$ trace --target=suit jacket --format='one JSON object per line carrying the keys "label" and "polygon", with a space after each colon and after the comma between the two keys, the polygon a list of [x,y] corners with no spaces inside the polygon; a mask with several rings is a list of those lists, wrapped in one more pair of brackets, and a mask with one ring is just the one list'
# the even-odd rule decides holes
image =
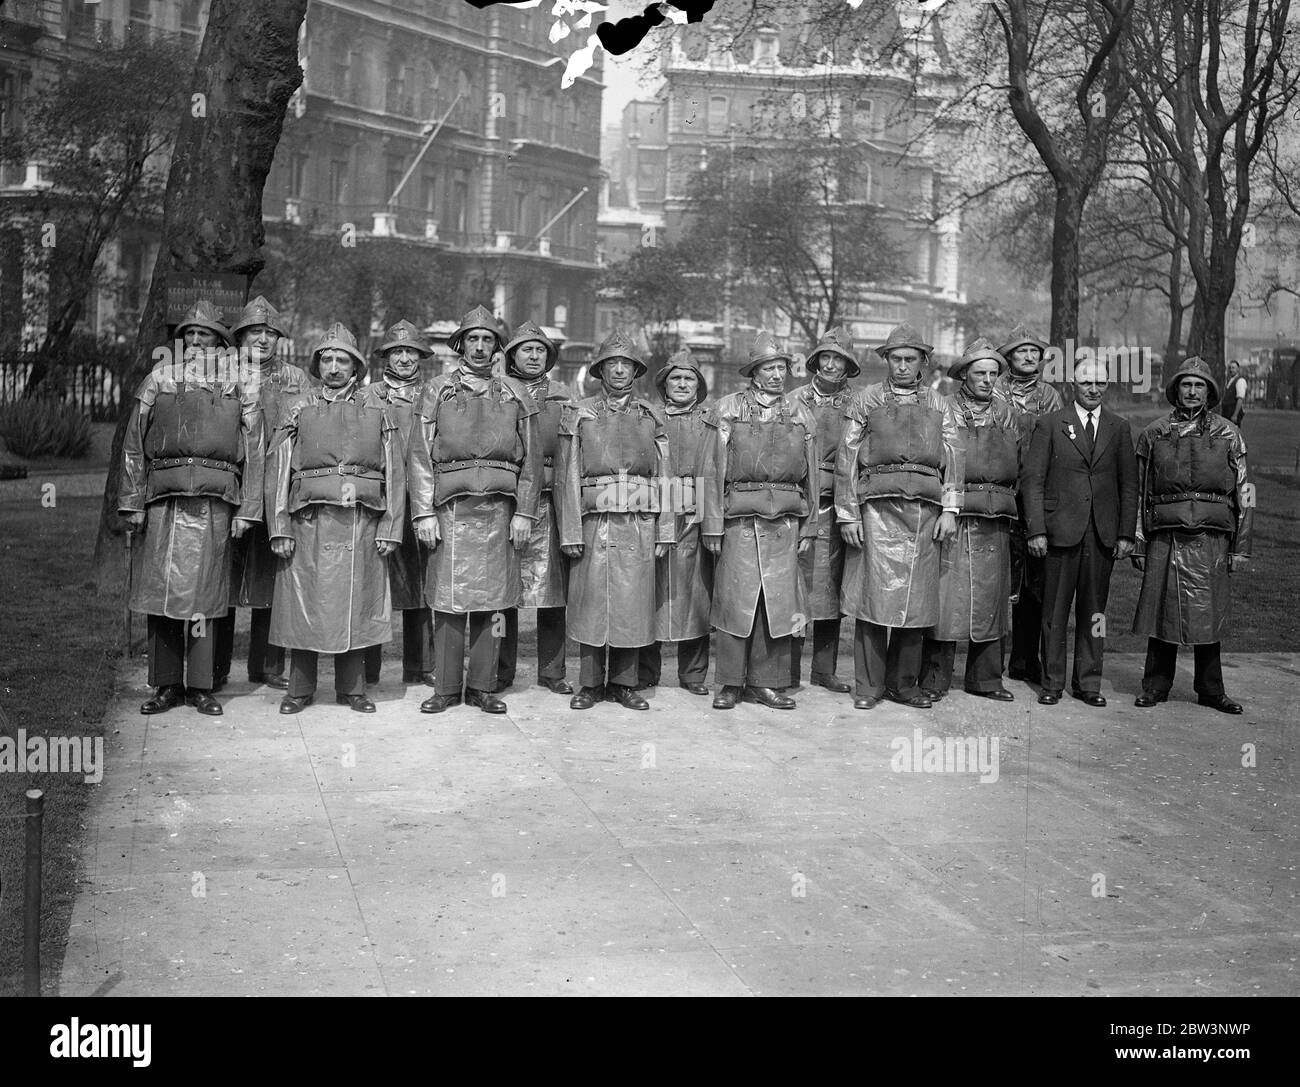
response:
{"label": "suit jacket", "polygon": [[1131,427],[1125,419],[1102,406],[1099,415],[1097,433],[1091,455],[1087,452],[1087,439],[1073,404],[1038,417],[1022,466],[1020,484],[1028,536],[1047,535],[1050,546],[1073,546],[1081,541],[1091,522],[1095,523],[1100,541],[1111,548],[1119,538],[1135,538],[1138,508],[1138,474]]}

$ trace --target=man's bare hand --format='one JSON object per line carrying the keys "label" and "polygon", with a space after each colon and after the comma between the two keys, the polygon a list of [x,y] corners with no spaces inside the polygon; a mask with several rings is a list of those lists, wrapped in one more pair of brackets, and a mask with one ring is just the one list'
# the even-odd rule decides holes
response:
{"label": "man's bare hand", "polygon": [[1120,561],[1131,556],[1134,546],[1134,540],[1129,538],[1119,538],[1114,549],[1114,556],[1115,560]]}
{"label": "man's bare hand", "polygon": [[1249,562],[1249,557],[1245,556],[1228,555],[1228,569],[1230,573],[1246,569]]}
{"label": "man's bare hand", "polygon": [[396,551],[399,545],[398,542],[390,540],[377,540],[375,542],[378,553],[381,557],[386,557]]}
{"label": "man's bare hand", "polygon": [[703,535],[704,546],[709,553],[715,556],[719,555],[722,547],[722,537],[719,535]]}
{"label": "man's bare hand", "polygon": [[418,519],[413,522],[414,529],[418,540],[430,548],[436,548],[440,540],[440,532],[436,516],[427,516]]}
{"label": "man's bare hand", "polygon": [[580,544],[574,544],[572,545],[562,545],[561,549],[564,555],[572,559],[579,559],[583,556],[584,545]]}
{"label": "man's bare hand", "polygon": [[655,547],[655,554],[656,558],[665,558],[669,553],[670,545],[666,543],[657,543]]}
{"label": "man's bare hand", "polygon": [[843,540],[852,547],[860,549],[863,544],[863,528],[860,522],[840,524],[840,532]]}
{"label": "man's bare hand", "polygon": [[1048,537],[1044,534],[1029,537],[1026,544],[1029,554],[1036,558],[1045,558],[1048,551]]}
{"label": "man's bare hand", "polygon": [[797,553],[802,554],[808,551],[814,541],[810,538],[802,538],[797,545]]}
{"label": "man's bare hand", "polygon": [[129,532],[138,532],[144,528],[146,520],[146,513],[143,511],[134,511],[125,515],[125,519]]}
{"label": "man's bare hand", "polygon": [[940,542],[945,542],[952,539],[957,533],[957,522],[956,515],[946,510],[939,517],[933,533],[933,539]]}
{"label": "man's bare hand", "polygon": [[295,547],[295,542],[292,538],[286,537],[276,537],[271,540],[271,547],[274,554],[279,558],[288,559],[292,557]]}
{"label": "man's bare hand", "polygon": [[533,523],[526,517],[517,514],[512,516],[510,527],[510,535],[512,544],[517,551],[522,550],[527,546],[532,531]]}
{"label": "man's bare hand", "polygon": [[249,530],[253,522],[242,518],[233,518],[231,525],[231,537],[234,539],[242,538]]}

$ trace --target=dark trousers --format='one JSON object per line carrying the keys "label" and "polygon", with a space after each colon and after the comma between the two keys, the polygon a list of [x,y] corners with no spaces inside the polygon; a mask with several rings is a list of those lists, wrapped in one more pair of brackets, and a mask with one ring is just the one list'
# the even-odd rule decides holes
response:
{"label": "dark trousers", "polygon": [[[566,611],[564,606],[537,608],[538,679],[557,681],[565,678]],[[518,649],[519,608],[505,610],[505,635],[501,642],[498,670],[498,690],[502,690],[512,685],[516,676]]]}
{"label": "dark trousers", "polygon": [[[433,644],[436,693],[444,695],[461,695],[463,685],[475,691],[494,692],[497,686],[497,671],[501,638],[493,635],[493,611],[462,613],[433,611]],[[468,626],[468,668],[466,672],[466,632]]]}
{"label": "dark trousers", "polygon": [[[215,648],[217,632],[223,619],[185,620],[154,615],[147,615],[148,681],[151,686],[160,687],[185,684],[191,690],[210,691],[213,686]],[[202,631],[202,636],[196,636],[196,628]]]}
{"label": "dark trousers", "polygon": [[855,698],[880,698],[887,689],[905,695],[916,694],[922,663],[925,628],[892,628],[857,619],[854,634],[855,674]]}
{"label": "dark trousers", "polygon": [[[677,675],[679,683],[704,683],[708,671],[710,651],[709,634],[701,637],[677,641]],[[655,642],[639,649],[638,686],[657,686],[662,676],[662,643]]]}
{"label": "dark trousers", "polygon": [[767,618],[764,594],[760,591],[751,633],[748,637],[733,635],[720,630],[716,631],[716,681],[720,686],[784,688],[790,681],[792,636],[772,637]]}
{"label": "dark trousers", "polygon": [[[1173,687],[1179,645],[1151,637],[1149,638],[1142,685],[1144,690],[1167,695]],[[1212,697],[1225,695],[1220,655],[1221,643],[1194,645],[1194,691],[1198,694]]]}
{"label": "dark trousers", "polygon": [[639,649],[635,647],[592,646],[579,643],[579,678],[581,687],[598,689],[607,683],[630,687],[637,686]]}
{"label": "dark trousers", "polygon": [[[336,694],[347,695],[361,695],[365,693],[364,672],[365,649],[360,648],[333,655],[335,687]],[[290,653],[290,668],[288,694],[294,697],[302,697],[315,694],[317,685],[319,653],[310,650],[292,649]]]}
{"label": "dark trousers", "polygon": [[[985,642],[967,641],[964,689],[968,691],[993,691],[1002,687],[1002,643],[999,639]],[[919,685],[925,691],[947,692],[950,688],[957,646],[957,641],[938,641],[927,636],[924,640]]]}
{"label": "dark trousers", "polygon": [[1023,676],[1031,682],[1038,683],[1042,677],[1042,662],[1040,654],[1043,607],[1042,589],[1044,573],[1043,568],[1045,561],[1026,554],[1019,598],[1013,606],[1008,671]]}
{"label": "dark trousers", "polygon": [[[432,610],[428,608],[402,609],[403,653],[403,675],[414,673],[422,674],[430,670],[432,630]],[[367,684],[377,684],[380,678],[383,655],[383,643],[365,648],[365,674]]]}
{"label": "dark trousers", "polygon": [[1064,690],[1066,669],[1066,636],[1072,602],[1076,624],[1071,691],[1100,694],[1105,638],[1094,633],[1094,629],[1104,630],[1104,617],[1114,559],[1110,550],[1101,543],[1091,522],[1081,541],[1070,547],[1049,547],[1045,565],[1042,641],[1044,668],[1042,690],[1059,694]]}
{"label": "dark trousers", "polygon": [[[250,626],[248,664],[249,677],[268,675],[283,676],[285,668],[285,649],[268,644],[271,615],[271,608],[252,608],[250,612]],[[218,623],[215,650],[214,675],[217,679],[227,677],[231,669],[236,618],[236,609],[232,606],[223,619],[214,622]]]}
{"label": "dark trousers", "polygon": [[[811,675],[813,681],[834,678],[838,665],[839,645],[841,622],[840,618],[815,620],[812,623],[813,653]],[[793,638],[791,649],[792,666],[791,673],[791,685],[801,682],[802,656],[805,638]]]}

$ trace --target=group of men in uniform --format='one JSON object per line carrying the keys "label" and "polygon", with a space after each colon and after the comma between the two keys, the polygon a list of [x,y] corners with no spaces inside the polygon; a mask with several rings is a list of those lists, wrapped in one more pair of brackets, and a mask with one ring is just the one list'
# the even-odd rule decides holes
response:
{"label": "group of men in uniform", "polygon": [[[846,329],[830,328],[808,356],[809,384],[787,391],[793,356],[760,331],[740,372],[746,387],[711,403],[704,371],[685,349],[670,357],[643,398],[635,385],[648,369],[632,339],[617,330],[599,347],[588,370],[600,391],[580,400],[548,376],[559,352],[541,327],[526,321],[508,338],[483,306],[466,314],[447,344],[460,358],[450,371],[423,381],[420,362],[432,353],[413,324],[398,321],[381,343],[382,377],[368,384],[355,336],[336,323],[315,344],[306,372],[283,361],[278,346],[287,329],[273,305],[259,296],[228,332],[211,303],[197,302],[176,330],[184,353],[143,380],[125,443],[120,509],[143,543],[135,548],[131,608],[148,615],[151,696],[141,712],[161,713],[184,701],[214,716],[231,661],[235,607],[252,608],[248,680],[284,690],[281,713],[298,713],[315,699],[319,653],[334,655],[336,701],[369,714],[394,608],[403,612],[403,681],[434,687],[420,710],[438,714],[463,703],[499,715],[517,670],[519,607],[537,608],[537,682],[583,711],[605,700],[639,711],[661,679],[664,642],[675,643],[680,688],[705,697],[712,634],[719,711],[745,701],[784,711],[795,707],[806,635],[812,636],[810,681],[870,709],[884,698],[921,710],[949,694],[958,644],[965,645],[964,690],[979,697],[1011,702],[1003,674],[1040,684],[1039,703],[1055,704],[1064,688],[1066,626],[1073,606],[1077,626],[1071,694],[1099,706],[1104,614],[1112,562],[1130,556],[1145,575],[1134,631],[1150,636],[1140,707],[1169,697],[1178,645],[1195,645],[1196,692],[1203,705],[1240,713],[1224,692],[1218,651],[1231,601],[1227,574],[1249,556],[1251,497],[1240,430],[1213,412],[1219,387],[1201,359],[1187,359],[1165,386],[1173,413],[1144,429],[1135,450],[1128,422],[1102,405],[1108,377],[1098,364],[1081,364],[1070,407],[1038,376],[1048,344],[1019,327],[1000,348],[978,338],[947,371],[955,391],[945,395],[925,382],[934,348],[904,324],[868,356],[884,366],[883,381],[853,388],[862,368]],[[854,684],[837,677],[841,619],[853,618]],[[564,676],[567,638],[578,643],[578,689]]]}

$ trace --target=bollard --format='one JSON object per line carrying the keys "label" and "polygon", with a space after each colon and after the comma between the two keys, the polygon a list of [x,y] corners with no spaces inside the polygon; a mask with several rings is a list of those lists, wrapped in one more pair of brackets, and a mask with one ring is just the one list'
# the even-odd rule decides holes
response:
{"label": "bollard", "polygon": [[24,898],[24,995],[31,997],[41,996],[40,970],[41,868],[42,825],[44,798],[41,790],[27,790],[26,795],[26,860]]}

